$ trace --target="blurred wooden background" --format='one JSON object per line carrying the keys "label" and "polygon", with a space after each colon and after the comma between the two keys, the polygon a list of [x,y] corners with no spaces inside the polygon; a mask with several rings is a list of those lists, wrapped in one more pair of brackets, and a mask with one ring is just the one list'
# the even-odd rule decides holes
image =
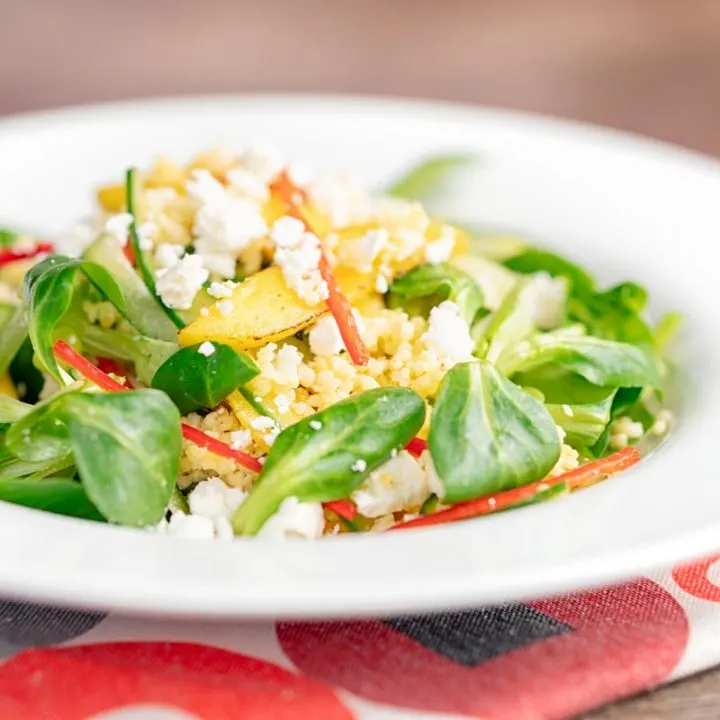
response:
{"label": "blurred wooden background", "polygon": [[[501,105],[597,122],[652,135],[720,156],[720,0],[120,0],[0,0],[0,114],[91,101],[196,92],[299,91],[368,93],[428,97]],[[628,720],[632,718],[714,719],[720,717],[720,670],[592,714],[593,720]]]}
{"label": "blurred wooden background", "polygon": [[193,92],[278,90],[376,93],[434,97],[501,105],[583,119],[633,129],[720,155],[720,0],[373,0],[92,0],[0,0],[0,113],[97,100]]}

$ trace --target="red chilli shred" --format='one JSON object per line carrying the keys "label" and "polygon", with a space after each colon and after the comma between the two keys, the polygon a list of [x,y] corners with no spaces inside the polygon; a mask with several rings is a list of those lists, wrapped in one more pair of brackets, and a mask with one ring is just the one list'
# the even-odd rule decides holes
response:
{"label": "red chilli shred", "polygon": [[0,250],[0,267],[20,260],[32,258],[42,254],[48,254],[53,252],[53,244],[46,242],[38,242],[32,250],[13,250],[12,248]]}
{"label": "red chilli shred", "polygon": [[357,514],[357,510],[354,504],[349,500],[337,500],[323,503],[324,507],[332,511],[345,520],[349,521],[353,521]]}
{"label": "red chilli shred", "polygon": [[[61,339],[54,344],[54,353],[58,359],[77,370],[83,377],[109,392],[124,392],[130,389],[115,380],[78,353]],[[181,429],[184,438],[206,449],[214,454],[234,460],[247,469],[258,474],[262,470],[262,465],[257,458],[240,450],[235,450],[229,445],[208,435],[200,430],[182,422]]]}
{"label": "red chilli shred", "polygon": [[489,514],[506,509],[513,505],[530,499],[539,491],[564,483],[572,490],[590,485],[603,478],[626,469],[640,460],[640,454],[636,447],[629,447],[605,458],[597,460],[558,476],[544,479],[521,487],[457,504],[445,510],[395,525],[389,530],[398,530],[442,524]]}

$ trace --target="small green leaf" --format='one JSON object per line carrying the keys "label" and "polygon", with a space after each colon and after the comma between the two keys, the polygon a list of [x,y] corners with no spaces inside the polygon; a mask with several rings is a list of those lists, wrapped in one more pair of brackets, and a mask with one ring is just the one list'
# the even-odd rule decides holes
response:
{"label": "small green leaf", "polygon": [[577,265],[552,252],[536,249],[529,249],[504,261],[504,265],[511,270],[520,274],[533,274],[539,272],[545,272],[554,277],[563,276],[569,281],[571,293],[584,295],[594,292],[595,286],[595,281],[587,272]]}
{"label": "small green leaf", "polygon": [[612,390],[608,392],[606,397],[598,402],[587,404],[548,404],[547,408],[556,425],[560,426],[566,433],[566,442],[573,447],[592,447],[601,437],[611,420],[611,412],[616,391]]}
{"label": "small green leaf", "polygon": [[152,380],[152,387],[163,391],[169,395],[183,415],[202,409],[214,408],[236,389],[258,375],[260,370],[249,356],[221,343],[209,343],[214,350],[210,355],[200,354],[198,345],[183,348],[170,357],[158,370]]}
{"label": "small green leaf", "polygon": [[54,255],[32,267],[25,276],[25,295],[28,307],[27,313],[28,331],[35,351],[44,367],[56,378],[60,378],[59,368],[53,354],[54,331],[58,323],[70,307],[75,290],[78,271],[82,271],[113,305],[122,312],[125,310],[125,300],[121,289],[107,270],[100,266],[86,261]]}
{"label": "small green leaf", "polygon": [[458,364],[448,372],[441,385],[432,415],[429,436],[429,446],[435,469],[445,488],[444,502],[460,502],[521,486],[545,477],[559,459],[561,447],[555,424],[542,403],[505,378],[487,361]]}
{"label": "small green leaf", "polygon": [[33,406],[6,395],[0,394],[0,423],[13,423],[20,419],[33,410]]}
{"label": "small green leaf", "polygon": [[296,496],[302,502],[325,502],[348,497],[370,472],[389,459],[392,452],[404,447],[423,425],[426,404],[418,394],[408,388],[384,387],[358,394],[338,403],[283,430],[273,444],[262,471],[249,497],[239,508],[233,520],[234,533],[241,535],[255,535],[286,497]]}
{"label": "small green leaf", "polygon": [[388,293],[387,300],[389,308],[402,308],[411,314],[428,315],[431,308],[446,300],[451,300],[457,304],[461,315],[468,324],[472,323],[476,315],[483,305],[483,295],[481,290],[471,277],[464,272],[446,263],[422,265],[412,270],[393,282]]}
{"label": "small green leaf", "polygon": [[91,394],[75,393],[64,396],[62,404],[76,465],[85,491],[92,502],[108,521],[124,525],[145,526],[157,523],[163,516],[177,479],[181,449],[180,415],[166,394],[153,390],[138,390],[131,392],[112,394]]}
{"label": "small green leaf", "polygon": [[[504,356],[498,366],[506,374],[511,377],[516,373],[524,373],[545,366],[552,365],[577,374],[594,385],[611,388],[657,386],[660,382],[658,362],[649,348],[560,331],[551,333],[539,334],[524,346],[516,347],[514,353]],[[533,384],[525,379],[522,384]]]}
{"label": "small green leaf", "polygon": [[470,165],[477,160],[473,155],[440,155],[428,158],[413,167],[397,180],[385,191],[387,195],[410,200],[426,201],[443,193],[452,177],[460,170]]}
{"label": "small green leaf", "polygon": [[103,517],[88,498],[79,482],[69,477],[35,478],[24,478],[0,476],[0,500],[31,508],[68,516],[98,521],[104,521]]}
{"label": "small green leaf", "polygon": [[35,463],[45,463],[60,459],[70,455],[72,448],[67,427],[61,412],[64,395],[54,397],[48,401],[37,406],[29,413],[14,423],[6,433],[6,445],[10,452],[24,461]]}
{"label": "small green leaf", "polygon": [[0,335],[2,339],[0,346],[0,375],[4,374],[11,365],[13,360],[22,346],[27,336],[27,326],[25,316],[25,310],[20,304],[0,303]]}

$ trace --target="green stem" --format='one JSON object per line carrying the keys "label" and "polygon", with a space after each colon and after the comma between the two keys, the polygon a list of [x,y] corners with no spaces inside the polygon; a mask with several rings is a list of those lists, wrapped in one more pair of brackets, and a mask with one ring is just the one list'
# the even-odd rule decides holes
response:
{"label": "green stem", "polygon": [[237,389],[243,397],[258,414],[268,417],[275,421],[278,426],[281,425],[265,405],[261,401],[257,399],[253,392],[246,386],[242,385]]}
{"label": "green stem", "polygon": [[129,168],[126,174],[126,189],[127,209],[132,218],[129,228],[129,240],[135,256],[135,263],[148,290],[152,296],[176,327],[180,330],[184,328],[185,324],[181,317],[172,309],[166,306],[157,293],[154,278],[142,251],[137,230],[137,222],[135,206],[136,178],[136,168]]}
{"label": "green stem", "polygon": [[236,512],[232,520],[232,526],[235,535],[253,536],[257,534],[266,522],[279,508],[284,498],[293,493],[287,492],[278,498],[277,489],[272,483],[259,480],[253,487],[252,491]]}

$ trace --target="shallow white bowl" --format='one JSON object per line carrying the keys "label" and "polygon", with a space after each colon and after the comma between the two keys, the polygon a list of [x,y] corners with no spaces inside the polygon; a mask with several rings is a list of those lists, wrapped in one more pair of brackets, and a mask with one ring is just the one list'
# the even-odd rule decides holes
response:
{"label": "shallow white bowl", "polygon": [[651,288],[656,312],[671,308],[684,312],[688,320],[678,344],[683,377],[679,421],[669,441],[640,466],[612,480],[562,500],[450,526],[381,536],[352,536],[310,543],[240,540],[233,543],[182,540],[65,518],[0,503],[0,595],[141,613],[218,617],[302,617],[405,612],[475,605],[543,595],[621,579],[720,548],[720,473],[715,452],[720,444],[720,287],[718,268],[720,236],[720,163],[670,146],[591,127],[493,110],[420,102],[340,98],[251,96],[236,98],[200,98],[115,104],[12,118],[0,122],[0,219],[53,233],[90,211],[94,186],[120,175],[129,164],[146,165],[157,152],[184,158],[221,140],[234,147],[265,139],[279,145],[293,158],[312,165],[349,168],[370,184],[379,183],[425,154],[446,150],[475,150],[483,156],[483,168],[453,197],[447,209],[450,215],[529,232],[594,269],[603,281],[635,279]]}

